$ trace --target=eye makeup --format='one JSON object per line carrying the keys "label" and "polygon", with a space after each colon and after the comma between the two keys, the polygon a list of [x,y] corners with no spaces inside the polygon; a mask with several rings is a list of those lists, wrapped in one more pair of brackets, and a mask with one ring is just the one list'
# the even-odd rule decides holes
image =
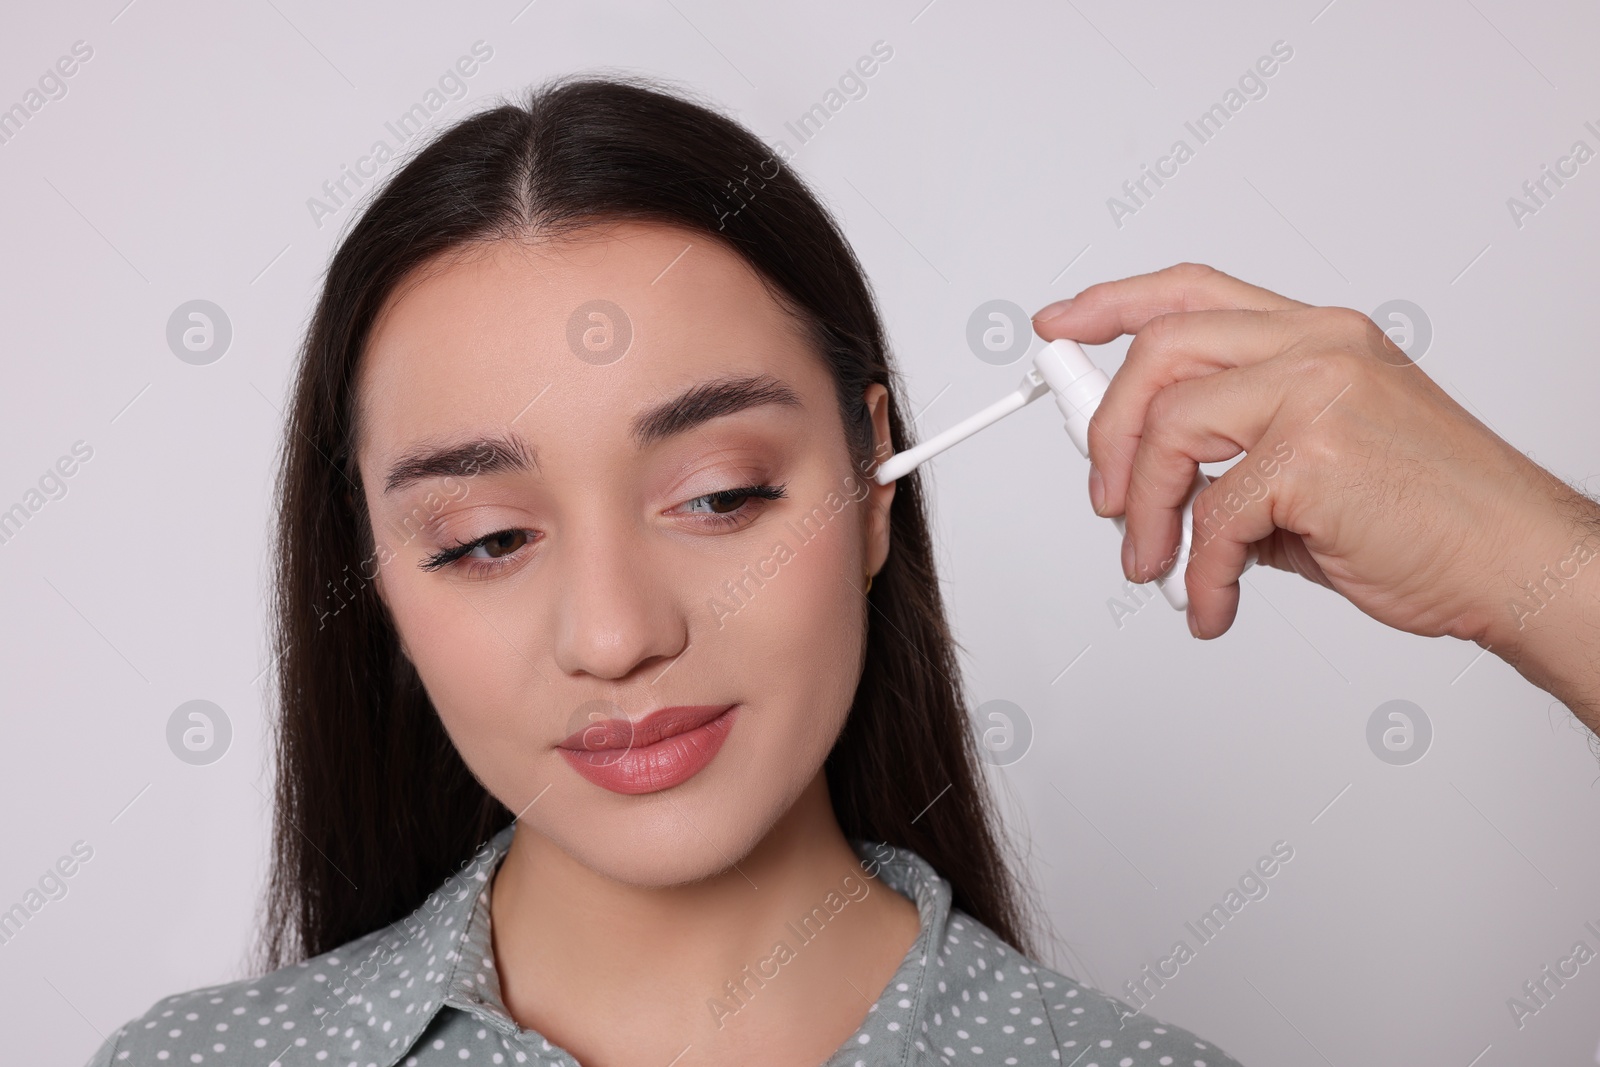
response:
{"label": "eye makeup", "polygon": [[[454,567],[470,578],[490,577],[514,563],[514,554],[537,532],[518,528],[497,530],[482,537],[458,543],[425,557],[418,565],[424,572]],[[703,516],[694,524],[723,529],[737,528],[750,524],[766,503],[786,497],[786,482],[775,485],[761,484],[721,490],[691,498],[683,506],[702,505],[685,513]],[[480,548],[506,553],[486,559],[467,557]]]}

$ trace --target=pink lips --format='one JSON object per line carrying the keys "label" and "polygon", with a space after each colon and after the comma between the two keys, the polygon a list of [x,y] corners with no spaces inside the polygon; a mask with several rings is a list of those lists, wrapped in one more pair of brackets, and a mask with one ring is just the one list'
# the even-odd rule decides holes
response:
{"label": "pink lips", "polygon": [[688,780],[710,763],[731,730],[738,713],[738,704],[667,707],[659,709],[635,723],[625,719],[607,719],[591,723],[560,742],[557,749],[578,774],[596,785],[623,794],[640,794],[664,790]]}

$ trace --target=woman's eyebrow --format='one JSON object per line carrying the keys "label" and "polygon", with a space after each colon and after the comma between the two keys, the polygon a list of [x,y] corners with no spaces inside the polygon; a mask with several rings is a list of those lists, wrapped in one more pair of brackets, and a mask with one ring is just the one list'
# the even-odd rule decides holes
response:
{"label": "woman's eyebrow", "polygon": [[643,412],[635,418],[629,430],[638,447],[643,448],[663,439],[686,431],[712,419],[764,404],[777,404],[796,407],[802,407],[801,397],[782,381],[768,374],[750,376],[720,377],[701,382],[670,399]]}
{"label": "woman's eyebrow", "polygon": [[486,436],[459,444],[419,446],[402,455],[391,467],[384,481],[384,493],[388,494],[427,478],[507,472],[521,472],[538,467],[533,450],[516,434]]}
{"label": "woman's eyebrow", "polygon": [[[693,386],[674,397],[642,412],[630,424],[630,435],[640,449],[685,432],[705,422],[757,406],[772,404],[803,407],[800,395],[776,377],[764,375],[713,378]],[[423,445],[402,455],[391,467],[384,481],[385,495],[429,477],[516,472],[538,469],[536,451],[516,434],[489,435],[459,444]]]}

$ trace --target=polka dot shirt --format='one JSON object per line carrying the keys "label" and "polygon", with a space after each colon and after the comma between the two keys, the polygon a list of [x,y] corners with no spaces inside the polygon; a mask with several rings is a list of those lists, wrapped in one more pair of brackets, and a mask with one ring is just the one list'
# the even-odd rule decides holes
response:
{"label": "polka dot shirt", "polygon": [[[195,1064],[235,1067],[416,1067],[481,1064],[579,1067],[572,1054],[512,1020],[501,999],[489,932],[489,879],[511,843],[515,823],[500,831],[407,918],[321,955],[253,979],[196,989],[163,999],[110,1035],[86,1067],[177,1067]],[[1165,1024],[1021,956],[984,925],[951,904],[951,886],[918,854],[879,843],[852,842],[867,870],[918,905],[921,933],[859,1028],[820,1067],[977,1065],[1044,1067],[1239,1067],[1232,1058],[1183,1029]]]}

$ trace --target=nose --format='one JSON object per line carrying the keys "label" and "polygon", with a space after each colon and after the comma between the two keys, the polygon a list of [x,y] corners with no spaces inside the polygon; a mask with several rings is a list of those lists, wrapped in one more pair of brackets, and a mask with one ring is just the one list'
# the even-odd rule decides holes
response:
{"label": "nose", "polygon": [[603,680],[649,682],[688,647],[687,619],[670,587],[670,567],[656,565],[640,539],[611,524],[589,524],[584,529],[571,531],[559,554],[560,590],[554,652],[558,668],[569,675],[583,673]]}

